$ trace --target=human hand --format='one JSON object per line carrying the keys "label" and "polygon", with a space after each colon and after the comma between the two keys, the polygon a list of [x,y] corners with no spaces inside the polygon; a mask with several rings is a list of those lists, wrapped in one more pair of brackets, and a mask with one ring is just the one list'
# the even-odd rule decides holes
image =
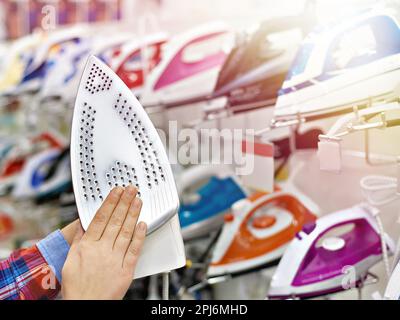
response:
{"label": "human hand", "polygon": [[136,197],[137,191],[134,187],[129,186],[124,189],[120,187],[114,188],[107,197],[93,219],[85,234],[80,224],[73,241],[62,271],[62,295],[64,299],[122,299],[129,287],[132,281],[136,264],[145,238],[147,227],[145,223],[141,222],[136,225],[142,205],[141,199]]}
{"label": "human hand", "polygon": [[76,231],[80,229],[77,228],[80,228],[80,221],[81,220],[77,219],[67,225],[63,228],[61,230],[62,235],[63,233],[64,238],[71,247],[71,245],[75,235]]}

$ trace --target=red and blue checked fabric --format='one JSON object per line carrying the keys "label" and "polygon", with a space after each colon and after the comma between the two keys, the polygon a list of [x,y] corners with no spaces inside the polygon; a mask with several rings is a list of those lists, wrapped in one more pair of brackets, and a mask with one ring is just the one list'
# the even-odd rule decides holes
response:
{"label": "red and blue checked fabric", "polygon": [[28,300],[51,299],[55,299],[60,291],[60,285],[51,269],[36,246],[26,249],[21,249],[16,251],[6,260],[0,262],[0,300]]}

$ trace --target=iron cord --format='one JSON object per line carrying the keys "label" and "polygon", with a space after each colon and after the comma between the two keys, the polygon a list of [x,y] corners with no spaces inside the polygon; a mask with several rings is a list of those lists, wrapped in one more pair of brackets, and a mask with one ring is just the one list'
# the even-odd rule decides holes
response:
{"label": "iron cord", "polygon": [[[383,206],[388,204],[398,199],[397,189],[398,187],[398,183],[397,178],[376,175],[364,176],[360,181],[360,185],[364,196],[370,205],[375,206]],[[383,259],[384,261],[386,273],[388,278],[390,277],[391,273],[395,266],[390,267],[387,246],[384,237],[385,234],[382,222],[379,216],[379,212],[378,210],[374,216],[377,222],[379,230],[379,234],[381,239]],[[396,256],[399,256],[400,252],[400,241],[396,245],[394,265],[398,259]],[[376,197],[379,193],[380,197]]]}

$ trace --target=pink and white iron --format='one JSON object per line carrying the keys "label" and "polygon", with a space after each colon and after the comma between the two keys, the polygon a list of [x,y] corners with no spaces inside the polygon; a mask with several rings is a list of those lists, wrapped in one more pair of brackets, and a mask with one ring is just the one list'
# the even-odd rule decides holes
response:
{"label": "pink and white iron", "polygon": [[203,101],[213,90],[220,69],[227,55],[227,52],[233,44],[233,33],[229,27],[222,23],[208,23],[207,25],[201,26],[173,38],[165,45],[165,52],[160,63],[149,75],[142,92],[141,101],[144,107],[172,107],[186,105],[194,101]]}

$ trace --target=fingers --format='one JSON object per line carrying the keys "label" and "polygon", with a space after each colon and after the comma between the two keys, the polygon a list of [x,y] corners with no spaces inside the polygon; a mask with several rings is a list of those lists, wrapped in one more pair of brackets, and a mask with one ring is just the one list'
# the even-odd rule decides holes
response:
{"label": "fingers", "polygon": [[141,222],[136,226],[132,241],[131,242],[126,253],[123,264],[123,268],[130,271],[134,272],[141,250],[143,246],[146,234],[147,228],[147,227],[146,223],[142,222]]}
{"label": "fingers", "polygon": [[135,198],[137,193],[137,189],[130,185],[126,187],[106,227],[102,236],[102,239],[108,240],[111,246],[113,246],[118,235],[123,225],[129,209],[132,203]]}
{"label": "fingers", "polygon": [[120,186],[113,188],[99,209],[96,214],[85,233],[83,237],[92,240],[99,240],[101,237],[111,216],[112,216],[114,210],[118,204],[122,194],[123,194],[124,189]]}
{"label": "fingers", "polygon": [[116,253],[121,255],[124,257],[133,237],[135,228],[140,212],[142,206],[142,202],[140,198],[135,198],[132,202],[129,209],[123,225],[119,232],[116,240],[114,244],[114,249]]}
{"label": "fingers", "polygon": [[76,236],[77,227],[80,226],[80,221],[81,220],[77,219],[75,220],[63,228],[61,229],[61,233],[62,233],[65,239],[68,243],[70,246],[74,240],[75,234]]}

